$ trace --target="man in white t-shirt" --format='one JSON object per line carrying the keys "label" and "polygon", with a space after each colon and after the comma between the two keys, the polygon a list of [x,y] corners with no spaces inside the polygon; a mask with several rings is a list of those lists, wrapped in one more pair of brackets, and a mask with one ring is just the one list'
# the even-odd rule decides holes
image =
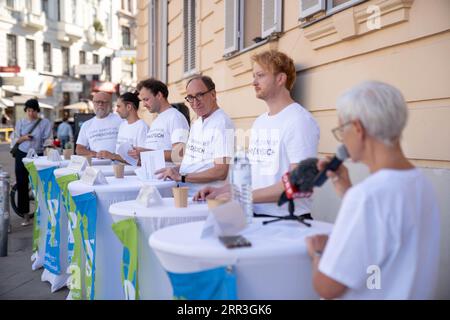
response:
{"label": "man in white t-shirt", "polygon": [[96,116],[82,124],[76,144],[76,153],[79,155],[88,155],[93,157],[97,157],[97,153],[104,150],[115,153],[117,140],[118,130],[122,120],[118,115],[111,113],[112,106],[111,103],[111,96],[109,93],[101,92],[94,93],[93,99],[94,109]]}
{"label": "man in white t-shirt", "polygon": [[101,151],[97,153],[97,158],[105,158],[126,163],[126,162],[119,153],[119,148],[123,143],[127,143],[131,146],[136,147],[144,147],[148,129],[147,124],[141,119],[139,119],[137,111],[138,111],[140,101],[137,93],[126,92],[118,98],[116,111],[119,116],[126,121],[122,122],[119,128],[115,152]]}
{"label": "man in white t-shirt", "polygon": [[[255,89],[256,97],[266,102],[268,111],[258,117],[253,124],[252,128],[248,153],[252,171],[253,205],[254,212],[258,214],[282,215],[288,215],[287,203],[279,208],[276,203],[284,190],[281,180],[283,174],[295,168],[299,162],[307,158],[316,157],[320,131],[316,122],[310,113],[291,98],[290,92],[293,87],[296,77],[295,67],[292,59],[283,53],[271,50],[257,54],[252,57],[253,63],[253,84]],[[229,196],[229,184],[219,189],[208,187],[195,196],[194,199],[211,198],[219,194],[223,197]],[[312,201],[308,199],[295,199],[295,214],[299,215],[310,213]]]}
{"label": "man in white t-shirt", "polygon": [[215,84],[210,77],[202,75],[196,75],[189,80],[186,89],[187,93],[186,100],[191,106],[199,118],[192,124],[185,152],[180,166],[176,167],[163,169],[156,172],[160,179],[169,179],[186,184],[189,188],[189,194],[192,195],[208,183],[221,184],[227,178],[229,166],[229,162],[233,154],[234,148],[234,124],[222,109],[218,107],[215,88]]}
{"label": "man in white t-shirt", "polygon": [[137,146],[128,154],[139,161],[140,152],[154,150],[164,150],[165,162],[181,163],[182,153],[188,138],[189,130],[189,125],[185,116],[170,104],[167,99],[169,94],[167,86],[162,81],[151,78],[142,81],[138,84],[137,88],[139,92],[139,96],[147,110],[151,113],[157,113],[158,116],[153,121],[147,134],[144,146]]}
{"label": "man in white t-shirt", "polygon": [[[438,279],[440,235],[440,222],[438,206],[434,190],[421,171],[413,166],[404,155],[400,145],[400,138],[407,121],[408,110],[401,91],[385,83],[370,81],[361,84],[353,88],[340,97],[337,103],[339,126],[332,131],[336,139],[344,143],[353,161],[363,163],[369,167],[370,177],[352,187],[347,168],[342,164],[335,173],[330,171],[326,174],[332,181],[337,192],[343,199],[336,221],[329,239],[327,235],[318,235],[306,239],[309,254],[312,259],[314,289],[324,298],[359,299],[433,299]],[[318,166],[321,171],[329,159],[320,161]]]}

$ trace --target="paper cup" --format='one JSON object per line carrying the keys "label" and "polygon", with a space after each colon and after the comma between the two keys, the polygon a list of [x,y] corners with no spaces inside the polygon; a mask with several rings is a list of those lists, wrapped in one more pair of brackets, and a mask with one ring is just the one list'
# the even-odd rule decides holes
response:
{"label": "paper cup", "polygon": [[113,166],[114,174],[116,178],[124,178],[124,165],[122,164],[114,164]]}
{"label": "paper cup", "polygon": [[188,187],[175,187],[173,188],[172,189],[174,198],[175,206],[176,207],[178,208],[187,207],[188,193]]}
{"label": "paper cup", "polygon": [[208,209],[212,209],[228,202],[230,200],[226,199],[207,199],[207,201]]}
{"label": "paper cup", "polygon": [[72,155],[73,155],[73,150],[71,149],[64,149],[63,151],[63,155],[65,160],[70,160]]}

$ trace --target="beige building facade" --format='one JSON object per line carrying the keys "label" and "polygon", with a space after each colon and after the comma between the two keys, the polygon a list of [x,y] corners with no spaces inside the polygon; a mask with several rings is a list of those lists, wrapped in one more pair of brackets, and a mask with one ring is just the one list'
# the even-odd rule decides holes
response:
{"label": "beige building facade", "polygon": [[[297,70],[297,80],[292,94],[295,99],[312,113],[320,125],[321,134],[319,148],[320,155],[334,153],[338,144],[330,130],[337,125],[335,102],[341,93],[363,80],[380,80],[394,85],[403,92],[410,111],[408,124],[402,142],[407,157],[426,171],[438,190],[442,213],[442,269],[449,269],[450,263],[450,250],[448,230],[450,230],[450,204],[448,197],[450,186],[450,2],[446,0],[247,0],[138,0],[137,31],[137,60],[138,80],[151,76],[157,77],[168,83],[171,103],[184,101],[186,83],[192,73],[201,73],[211,76],[216,83],[219,104],[233,119],[237,128],[249,129],[256,117],[266,111],[265,103],[255,98],[252,82],[251,55],[267,49],[277,49],[293,57]],[[337,210],[340,202],[328,199],[324,189],[318,194],[328,201],[326,206],[317,201],[317,210]],[[439,289],[438,297],[450,297],[450,277],[440,270],[446,286]],[[368,175],[355,167],[357,178]],[[334,221],[335,213],[324,218]]]}

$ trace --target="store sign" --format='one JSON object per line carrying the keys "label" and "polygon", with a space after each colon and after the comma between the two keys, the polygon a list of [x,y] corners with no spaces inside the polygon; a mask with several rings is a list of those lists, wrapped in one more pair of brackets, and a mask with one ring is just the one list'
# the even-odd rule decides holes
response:
{"label": "store sign", "polygon": [[76,72],[77,74],[82,75],[100,75],[102,72],[102,65],[100,64],[81,64],[76,66],[75,65]]}
{"label": "store sign", "polygon": [[80,81],[64,81],[66,82],[62,82],[61,87],[63,92],[82,92],[83,90],[83,83]]}
{"label": "store sign", "polygon": [[115,52],[115,57],[130,57],[128,58],[136,57],[136,50],[119,50]]}
{"label": "store sign", "polygon": [[0,72],[5,73],[20,73],[20,66],[0,66]]}

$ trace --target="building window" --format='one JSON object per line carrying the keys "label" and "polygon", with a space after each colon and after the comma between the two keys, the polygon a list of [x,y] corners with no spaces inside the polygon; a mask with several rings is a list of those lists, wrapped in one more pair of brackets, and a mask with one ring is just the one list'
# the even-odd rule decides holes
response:
{"label": "building window", "polygon": [[330,15],[337,12],[345,9],[349,7],[361,3],[367,0],[300,0],[300,19],[303,20],[316,14],[323,11],[326,15]]}
{"label": "building window", "polygon": [[72,0],[72,22],[73,24],[77,24],[77,2],[76,0]]}
{"label": "building window", "polygon": [[225,0],[225,44],[224,55],[230,55],[234,53],[254,46],[272,35],[272,34],[281,32],[282,28],[282,0],[256,0],[252,1],[238,0]]}
{"label": "building window", "polygon": [[69,76],[70,74],[70,53],[69,48],[65,47],[63,47],[61,48],[62,56],[62,67],[63,75]]}
{"label": "building window", "polygon": [[44,12],[48,19],[49,15],[49,1],[47,0],[42,0],[41,2],[42,8],[42,12]]}
{"label": "building window", "polygon": [[[97,54],[93,54],[93,64],[99,64],[99,55]],[[96,81],[100,80],[99,79],[99,75],[93,75],[92,79]]]}
{"label": "building window", "polygon": [[196,0],[184,0],[183,14],[184,36],[184,73],[189,73],[194,72],[196,64]]}
{"label": "building window", "polygon": [[7,0],[6,2],[6,6],[12,9],[14,9],[15,5],[15,1],[13,0]]}
{"label": "building window", "polygon": [[80,51],[79,54],[79,63],[82,64],[86,64],[86,52],[84,51]]}
{"label": "building window", "polygon": [[8,34],[7,37],[7,62],[8,66],[14,66],[18,65],[17,56],[17,36]]}
{"label": "building window", "polygon": [[130,48],[131,46],[130,28],[125,26],[123,26],[121,27],[122,35],[122,42],[123,48]]}
{"label": "building window", "polygon": [[133,12],[133,9],[132,0],[122,0],[121,3],[121,9],[128,12]]}
{"label": "building window", "polygon": [[62,16],[61,12],[62,14],[61,0],[57,0],[57,19],[58,21],[62,21]]}
{"label": "building window", "polygon": [[52,60],[51,47],[50,43],[45,43],[44,41],[43,45],[43,49],[44,65],[43,69],[47,72],[52,72]]}
{"label": "building window", "polygon": [[36,64],[35,61],[35,41],[30,39],[26,39],[26,46],[27,64],[27,68],[30,69],[35,69]]}
{"label": "building window", "polygon": [[[86,52],[84,51],[80,51],[79,54],[79,64],[86,64]],[[81,80],[82,79],[86,79],[86,75],[80,75]]]}
{"label": "building window", "polygon": [[105,77],[105,81],[111,81],[111,57],[105,57],[104,60],[104,65]]}
{"label": "building window", "polygon": [[168,18],[167,13],[168,5],[167,1],[162,0],[154,0],[151,5],[148,6],[149,10],[149,22],[148,26],[149,42],[149,74],[154,77],[164,82],[167,82],[167,46]]}

